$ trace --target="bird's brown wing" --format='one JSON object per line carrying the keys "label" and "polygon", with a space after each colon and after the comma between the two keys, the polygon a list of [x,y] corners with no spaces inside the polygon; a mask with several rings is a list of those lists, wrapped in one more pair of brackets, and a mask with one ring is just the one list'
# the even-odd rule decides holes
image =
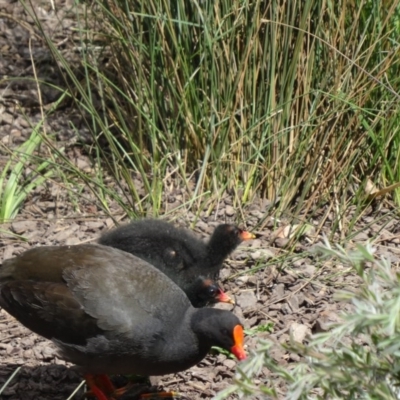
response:
{"label": "bird's brown wing", "polygon": [[12,281],[2,285],[0,295],[0,305],[23,324],[33,331],[49,339],[56,338],[64,342],[74,344],[85,344],[87,338],[100,334],[103,331],[98,327],[96,319],[85,313],[81,305],[72,294],[66,285],[57,283],[49,282],[19,281]]}
{"label": "bird's brown wing", "polygon": [[65,282],[63,278],[63,272],[66,267],[73,267],[77,265],[89,265],[93,256],[98,250],[98,246],[89,244],[74,246],[45,246],[32,248],[13,258],[4,261],[0,269],[0,283],[14,280],[19,281],[31,280],[39,282],[53,282],[60,283]]}
{"label": "bird's brown wing", "polygon": [[[117,331],[121,336],[138,338],[145,335],[149,332],[160,333],[160,329],[174,329],[181,321],[187,309],[191,307],[189,300],[182,290],[177,286],[164,274],[143,260],[132,255],[116,249],[103,246],[98,248],[96,255],[92,254],[91,264],[64,269],[63,276],[77,300],[84,306],[86,313],[97,319],[98,326],[105,331]],[[96,289],[90,291],[90,286]]]}
{"label": "bird's brown wing", "polygon": [[84,343],[84,339],[102,332],[109,332],[127,338],[144,338],[150,331],[157,335],[166,329],[172,331],[180,322],[190,304],[185,294],[165,275],[143,260],[117,249],[101,245],[88,244],[76,246],[66,246],[44,247],[32,249],[13,259],[6,260],[0,270],[0,291],[4,308],[22,322],[25,326],[46,337],[69,343]]}

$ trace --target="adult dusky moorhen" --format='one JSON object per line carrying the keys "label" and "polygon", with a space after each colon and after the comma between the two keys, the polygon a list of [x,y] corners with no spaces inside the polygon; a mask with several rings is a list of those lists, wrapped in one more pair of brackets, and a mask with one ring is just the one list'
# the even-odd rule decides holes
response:
{"label": "adult dusky moorhen", "polygon": [[101,386],[98,382],[109,374],[137,374],[146,376],[173,373],[189,368],[204,358],[212,346],[219,346],[231,352],[240,360],[246,357],[243,347],[243,328],[238,318],[229,311],[209,308],[194,308],[183,291],[164,274],[145,261],[121,250],[96,244],[86,244],[74,246],[54,246],[33,248],[16,257],[4,261],[0,269],[0,305],[29,329],[55,342],[63,358],[78,365],[84,373],[90,387],[99,400],[114,398],[110,393],[104,394],[107,385]]}
{"label": "adult dusky moorhen", "polygon": [[168,276],[179,286],[183,289],[195,307],[202,307],[209,301],[219,300],[199,294],[199,278],[203,279],[207,278],[215,279],[218,275],[224,259],[243,241],[253,239],[255,235],[230,224],[222,224],[216,227],[209,241],[205,243],[188,230],[179,228],[163,220],[149,219],[143,219],[119,227],[102,235],[97,241],[101,244],[117,248],[137,256],[149,262]]}

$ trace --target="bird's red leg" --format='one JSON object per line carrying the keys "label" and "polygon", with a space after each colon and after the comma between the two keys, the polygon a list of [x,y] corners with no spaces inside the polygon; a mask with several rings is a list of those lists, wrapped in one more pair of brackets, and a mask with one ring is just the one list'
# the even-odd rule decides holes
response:
{"label": "bird's red leg", "polygon": [[88,387],[89,387],[91,394],[93,394],[97,399],[98,400],[109,400],[109,399],[97,385],[95,380],[96,376],[91,374],[87,374],[84,376]]}
{"label": "bird's red leg", "polygon": [[[121,388],[116,389],[112,383],[107,375],[103,374],[96,375],[88,374],[84,376],[90,391],[89,393],[97,398],[97,400],[110,400],[117,399],[131,389],[137,385],[134,383],[129,383],[125,386]],[[172,399],[179,397],[179,394],[175,392],[154,392],[152,393],[144,393],[138,396],[140,400],[152,400],[163,399],[167,398]]]}
{"label": "bird's red leg", "polygon": [[116,391],[117,390],[111,381],[109,377],[105,374],[100,374],[95,376],[98,381],[101,385],[101,389],[107,393],[107,395],[113,395]]}

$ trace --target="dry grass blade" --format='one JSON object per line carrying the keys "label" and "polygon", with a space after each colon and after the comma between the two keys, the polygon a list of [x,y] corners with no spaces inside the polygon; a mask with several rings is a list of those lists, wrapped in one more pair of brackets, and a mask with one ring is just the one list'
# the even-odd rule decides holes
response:
{"label": "dry grass blade", "polygon": [[18,373],[20,371],[21,367],[17,367],[12,374],[3,385],[0,389],[0,396],[3,392],[11,382]]}

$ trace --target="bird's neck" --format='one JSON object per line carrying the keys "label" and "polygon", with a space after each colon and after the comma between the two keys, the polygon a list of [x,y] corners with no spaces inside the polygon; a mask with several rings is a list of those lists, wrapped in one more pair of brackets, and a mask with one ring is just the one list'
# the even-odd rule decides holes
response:
{"label": "bird's neck", "polygon": [[181,370],[187,369],[196,364],[204,358],[212,346],[208,342],[201,339],[196,331],[196,322],[198,319],[193,317],[200,309],[191,308],[186,313],[182,325],[183,329],[174,329],[170,334],[172,335],[167,341],[163,343],[162,348],[159,353],[159,360],[161,363],[165,359],[166,362],[172,362],[180,365]]}
{"label": "bird's neck", "polygon": [[229,246],[224,246],[224,244],[219,241],[213,240],[213,238],[211,238],[207,245],[207,254],[209,259],[213,264],[217,265],[222,264],[226,257],[231,253],[231,248],[230,250]]}
{"label": "bird's neck", "polygon": [[202,343],[202,347],[204,351],[208,352],[214,344],[211,333],[212,331],[211,327],[217,324],[218,320],[219,321],[222,310],[214,308],[209,308],[206,307],[202,308],[198,308],[192,313],[191,322],[191,329],[194,333],[198,339],[199,343]]}

